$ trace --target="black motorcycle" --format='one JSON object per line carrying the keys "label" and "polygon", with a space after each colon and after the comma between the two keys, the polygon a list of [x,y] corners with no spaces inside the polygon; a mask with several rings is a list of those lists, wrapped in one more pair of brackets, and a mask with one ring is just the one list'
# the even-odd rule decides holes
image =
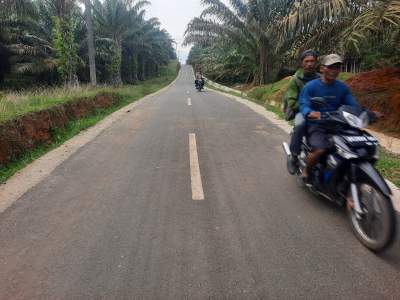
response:
{"label": "black motorcycle", "polygon": [[205,82],[204,79],[196,79],[195,84],[196,89],[200,92],[203,90],[201,89],[204,89]]}
{"label": "black motorcycle", "polygon": [[[378,159],[378,140],[362,129],[368,125],[370,118],[367,111],[349,106],[342,106],[337,111],[321,113],[321,118],[318,122],[329,130],[331,147],[313,169],[306,184],[301,178],[301,174],[306,165],[305,161],[310,149],[305,136],[303,139],[302,150],[298,160],[298,167],[292,175],[297,175],[299,184],[308,186],[311,191],[341,206],[346,206],[348,215],[353,232],[362,244],[372,251],[377,252],[383,251],[393,243],[396,233],[396,217],[391,198],[392,193],[384,179],[374,166]],[[312,106],[317,109],[326,106],[324,99],[312,98]],[[285,141],[283,147],[288,159],[288,171],[292,170],[290,166],[291,153],[288,145]]]}

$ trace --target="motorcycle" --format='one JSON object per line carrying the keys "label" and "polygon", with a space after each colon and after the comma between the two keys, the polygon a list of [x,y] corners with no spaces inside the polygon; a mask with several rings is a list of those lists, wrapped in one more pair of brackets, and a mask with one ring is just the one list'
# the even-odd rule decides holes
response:
{"label": "motorcycle", "polygon": [[[396,234],[396,215],[391,198],[392,192],[384,179],[374,166],[379,159],[378,148],[379,144],[376,138],[363,129],[368,125],[371,119],[367,111],[349,106],[342,106],[336,111],[321,113],[321,119],[317,121],[328,129],[330,134],[330,148],[312,170],[307,182],[302,181],[301,175],[306,165],[306,157],[311,150],[307,142],[307,138],[303,137],[302,149],[298,159],[297,169],[293,172],[290,166],[291,152],[287,142],[283,143],[283,148],[287,157],[288,172],[298,177],[297,181],[303,186],[307,186],[312,192],[325,198],[341,206],[345,206],[352,230],[355,235],[362,244],[372,251],[378,253],[388,248],[394,241]],[[323,98],[313,98],[311,102],[314,109],[319,110],[327,105]]]}
{"label": "motorcycle", "polygon": [[195,84],[196,89],[197,89],[200,93],[203,88],[204,90],[204,83],[205,85],[204,79],[199,79],[201,80],[196,79]]}

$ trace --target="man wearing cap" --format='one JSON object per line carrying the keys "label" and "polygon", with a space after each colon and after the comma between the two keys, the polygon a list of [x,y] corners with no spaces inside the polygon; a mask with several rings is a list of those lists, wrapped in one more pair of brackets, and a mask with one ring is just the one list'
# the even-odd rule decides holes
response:
{"label": "man wearing cap", "polygon": [[316,67],[318,55],[314,50],[305,50],[300,57],[302,67],[297,70],[290,82],[286,93],[285,108],[286,119],[291,121],[295,116],[295,122],[290,143],[290,149],[292,154],[289,161],[292,174],[294,173],[297,165],[297,158],[300,153],[301,149],[302,138],[306,132],[306,124],[303,115],[299,111],[299,97],[304,85],[312,80],[319,78],[321,76],[316,71]]}
{"label": "man wearing cap", "polygon": [[[309,154],[306,160],[307,165],[303,174],[304,179],[308,177],[312,169],[318,162],[320,158],[329,147],[329,136],[327,130],[312,120],[317,120],[321,118],[321,112],[334,111],[343,105],[347,105],[359,107],[358,103],[353,97],[349,88],[342,82],[337,79],[341,69],[343,62],[342,58],[336,54],[329,54],[324,57],[321,62],[321,78],[309,82],[305,86],[300,96],[300,111],[307,120],[307,130],[308,142],[312,150]],[[327,102],[328,107],[317,111],[311,107],[311,97],[321,97]]]}

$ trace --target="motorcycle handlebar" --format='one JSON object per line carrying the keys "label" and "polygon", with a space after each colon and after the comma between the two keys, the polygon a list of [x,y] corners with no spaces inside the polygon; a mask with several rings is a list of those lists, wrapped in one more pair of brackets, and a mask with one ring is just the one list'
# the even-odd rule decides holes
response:
{"label": "motorcycle handlebar", "polygon": [[342,115],[341,114],[339,111],[334,111],[330,112],[321,112],[321,116],[320,119],[308,119],[309,121],[325,123],[328,121],[344,122],[344,120],[341,120]]}

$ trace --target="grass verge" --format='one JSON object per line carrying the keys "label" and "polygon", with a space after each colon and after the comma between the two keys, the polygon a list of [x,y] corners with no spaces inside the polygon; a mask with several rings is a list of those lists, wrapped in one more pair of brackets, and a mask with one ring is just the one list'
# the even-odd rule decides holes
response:
{"label": "grass verge", "polygon": [[289,85],[290,78],[285,78],[281,80],[273,83],[258,87],[253,88],[248,94],[254,101],[262,105],[269,102],[273,101],[277,103],[281,103],[283,98],[283,94],[287,89]]}
{"label": "grass verge", "polygon": [[[22,91],[9,91],[0,91],[0,122],[2,122],[19,117],[30,112],[34,112],[44,110],[52,106],[62,104],[71,101],[88,97],[93,97],[102,93],[112,93],[116,92],[125,94],[130,91],[132,86],[128,85],[121,87],[116,87],[105,85],[93,88],[88,85],[84,85],[74,88],[63,87],[49,88],[40,87],[34,90]],[[143,89],[152,89],[153,87],[168,81],[170,79],[176,74],[177,62],[173,61],[167,66],[160,68],[160,76],[134,85],[134,90],[138,89],[138,94]]]}
{"label": "grass verge", "polygon": [[381,149],[380,152],[380,158],[376,166],[383,176],[391,181],[398,187],[400,187],[400,156],[384,150],[385,149]]}
{"label": "grass verge", "polygon": [[[68,123],[64,129],[57,129],[52,132],[53,143],[41,146],[31,151],[27,151],[18,159],[5,166],[0,166],[0,183],[4,183],[17,172],[45,154],[61,145],[68,140],[82,131],[96,124],[110,114],[131,103],[147,95],[157,91],[171,83],[177,76],[176,62],[173,62],[168,66],[169,70],[163,75],[159,77],[145,81],[137,85],[129,85],[113,88],[109,87],[105,88],[95,89],[96,93],[93,93],[92,96],[105,91],[117,94],[121,100],[119,104],[105,109],[98,109],[94,114],[82,119],[75,120]],[[84,94],[83,97],[88,97],[88,94]],[[33,111],[39,111],[37,109]]]}

